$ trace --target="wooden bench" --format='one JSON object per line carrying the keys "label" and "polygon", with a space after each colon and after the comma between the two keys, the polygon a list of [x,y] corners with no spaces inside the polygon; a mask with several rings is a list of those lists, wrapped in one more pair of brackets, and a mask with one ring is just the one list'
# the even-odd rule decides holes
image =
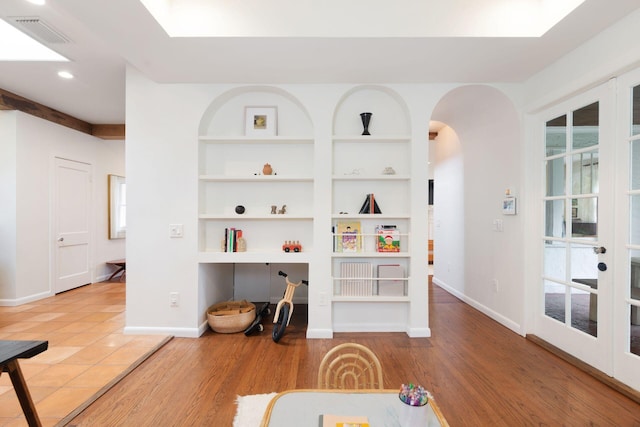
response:
{"label": "wooden bench", "polygon": [[109,277],[108,281],[111,281],[117,274],[122,272],[121,276],[120,276],[119,280],[122,281],[125,279],[126,275],[126,259],[117,259],[119,260],[107,261],[106,264],[112,266],[117,267],[117,270]]}

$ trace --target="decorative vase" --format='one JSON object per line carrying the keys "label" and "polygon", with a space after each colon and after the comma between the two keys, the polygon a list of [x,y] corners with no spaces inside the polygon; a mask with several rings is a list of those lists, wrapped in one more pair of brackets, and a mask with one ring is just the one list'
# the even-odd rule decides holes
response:
{"label": "decorative vase", "polygon": [[270,164],[269,163],[265,163],[264,167],[263,165],[263,171],[262,169],[263,175],[271,175],[273,171],[273,170]]}
{"label": "decorative vase", "polygon": [[364,129],[362,135],[370,135],[368,128],[372,114],[373,113],[368,112],[364,112],[360,114],[362,122]]}

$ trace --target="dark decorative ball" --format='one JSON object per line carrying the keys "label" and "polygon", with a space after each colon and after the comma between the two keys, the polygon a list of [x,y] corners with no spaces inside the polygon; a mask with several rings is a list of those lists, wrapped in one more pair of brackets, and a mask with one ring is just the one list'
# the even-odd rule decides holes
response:
{"label": "dark decorative ball", "polygon": [[243,214],[245,211],[245,207],[241,205],[237,205],[235,208],[235,212],[238,214]]}

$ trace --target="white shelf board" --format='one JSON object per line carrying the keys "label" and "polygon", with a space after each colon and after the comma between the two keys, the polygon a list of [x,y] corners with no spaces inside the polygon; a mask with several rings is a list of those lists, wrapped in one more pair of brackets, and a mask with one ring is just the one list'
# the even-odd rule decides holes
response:
{"label": "white shelf board", "polygon": [[292,253],[278,252],[229,252],[210,252],[199,252],[198,263],[309,263],[311,258],[311,253],[307,252]]}
{"label": "white shelf board", "polygon": [[343,136],[339,135],[333,135],[333,142],[355,142],[370,143],[383,142],[385,143],[390,142],[394,142],[405,143],[411,140],[411,135],[347,135]]}
{"label": "white shelf board", "polygon": [[267,221],[280,220],[284,221],[293,220],[313,220],[313,215],[301,215],[279,214],[257,215],[235,214],[236,215],[222,214],[200,214],[197,218],[204,220],[263,220]]}
{"label": "white shelf board", "polygon": [[395,297],[391,296],[379,296],[375,295],[371,296],[340,296],[334,295],[332,298],[332,302],[375,302],[380,303],[395,302],[399,302],[403,303],[410,302],[409,296],[399,296]]}
{"label": "white shelf board", "polygon": [[338,252],[334,252],[330,255],[334,258],[410,258],[410,253],[406,252],[358,252],[350,253]]}
{"label": "white shelf board", "polygon": [[246,175],[244,176],[240,175],[236,176],[222,175],[200,175],[199,177],[200,181],[207,182],[313,182],[314,178],[309,176],[281,175]]}
{"label": "white shelf board", "polygon": [[406,214],[332,214],[332,219],[339,219],[337,220],[343,219],[347,220],[352,219],[396,219],[400,220],[405,219],[410,219],[410,215]]}
{"label": "white shelf board", "polygon": [[233,143],[256,144],[299,144],[306,143],[311,144],[315,141],[312,137],[306,136],[279,136],[256,138],[254,137],[238,136],[200,135],[199,140],[204,143],[219,144]]}
{"label": "white shelf board", "polygon": [[374,175],[354,175],[333,175],[332,178],[335,181],[358,181],[369,180],[392,181],[398,181],[403,180],[407,181],[412,178],[408,175],[400,174],[386,175],[382,174]]}

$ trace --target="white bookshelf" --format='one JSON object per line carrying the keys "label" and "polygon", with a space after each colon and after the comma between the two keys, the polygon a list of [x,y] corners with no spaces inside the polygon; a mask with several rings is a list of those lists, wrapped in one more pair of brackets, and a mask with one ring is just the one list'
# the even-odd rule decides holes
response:
{"label": "white bookshelf", "polygon": [[[400,317],[407,311],[409,302],[408,289],[411,284],[410,274],[411,204],[411,136],[408,132],[408,120],[394,98],[375,90],[363,89],[344,99],[335,114],[334,133],[332,140],[332,169],[331,173],[332,195],[331,219],[334,232],[334,242],[342,237],[336,233],[339,222],[360,222],[360,236],[361,246],[357,252],[338,252],[340,245],[334,244],[331,260],[333,291],[332,297],[334,316],[340,318],[345,316],[341,311],[349,310],[362,303],[393,303],[390,309],[399,312]],[[342,267],[351,263],[364,263],[371,266],[373,277],[365,280],[372,285],[372,295],[349,295],[350,290],[345,291],[346,283],[354,279],[350,276],[345,277]],[[395,278],[404,288],[403,295],[389,296],[378,295],[377,266],[389,264],[401,266],[404,272],[402,277]],[[374,228],[378,225],[396,225],[400,239],[400,252],[377,252],[376,247],[377,235]],[[381,214],[359,214],[360,209],[366,197],[370,193],[374,194],[375,199],[381,210]],[[362,132],[359,112],[369,111],[373,113],[369,129],[372,135],[361,135],[355,132]],[[387,168],[393,168],[393,174],[387,173]]]}

